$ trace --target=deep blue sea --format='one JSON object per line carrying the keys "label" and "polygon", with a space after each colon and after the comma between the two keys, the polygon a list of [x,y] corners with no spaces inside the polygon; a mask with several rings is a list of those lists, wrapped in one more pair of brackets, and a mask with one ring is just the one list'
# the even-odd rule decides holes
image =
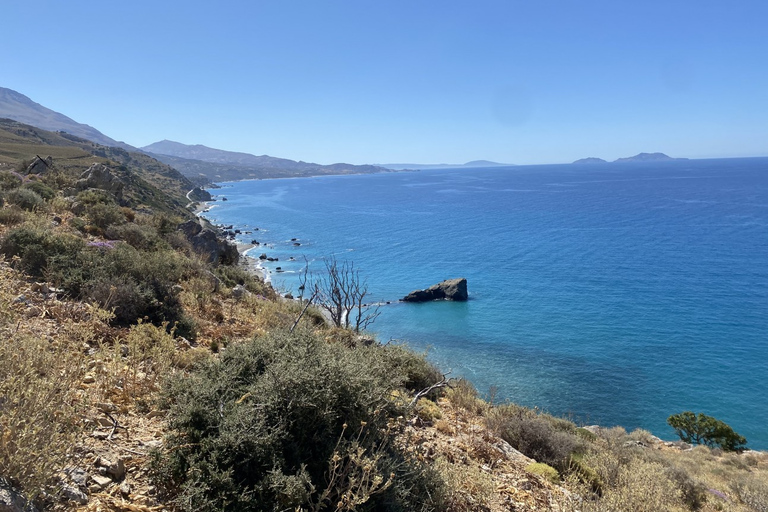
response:
{"label": "deep blue sea", "polygon": [[467,277],[471,299],[465,303],[392,304],[384,307],[372,328],[383,341],[398,339],[423,352],[453,377],[466,376],[485,395],[496,388],[495,397],[570,417],[579,423],[643,427],[662,437],[675,438],[665,421],[670,414],[691,410],[712,415],[728,423],[756,449],[768,449],[768,158],[588,165],[550,165],[410,172],[224,183],[214,207],[204,215],[212,221],[254,231],[240,239],[268,244],[250,252],[280,258],[266,266],[277,289],[296,291],[296,276],[308,258],[311,270],[320,271],[327,255],[354,261],[368,281],[373,300],[394,301],[412,291],[454,277]]}

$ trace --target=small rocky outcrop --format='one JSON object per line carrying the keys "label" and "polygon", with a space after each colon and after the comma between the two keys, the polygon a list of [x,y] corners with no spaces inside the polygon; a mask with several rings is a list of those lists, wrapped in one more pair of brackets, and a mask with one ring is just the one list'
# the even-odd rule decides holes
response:
{"label": "small rocky outcrop", "polygon": [[94,163],[91,167],[82,174],[80,178],[75,184],[75,188],[79,191],[90,189],[97,189],[104,190],[112,194],[119,203],[122,199],[124,185],[123,181],[119,178],[104,164]]}
{"label": "small rocky outcrop", "polygon": [[227,264],[236,264],[239,260],[239,254],[236,246],[229,243],[223,238],[213,229],[201,226],[199,222],[195,220],[190,220],[178,226],[178,229],[182,232],[192,245],[193,249],[204,256],[208,262]]}
{"label": "small rocky outcrop", "polygon": [[35,174],[39,175],[47,172],[53,168],[53,158],[50,156],[44,159],[36,155],[35,159],[29,165],[26,170],[26,174]]}
{"label": "small rocky outcrop", "polygon": [[188,197],[191,199],[189,200],[206,202],[212,200],[212,197],[210,193],[200,187],[196,187],[190,191]]}
{"label": "small rocky outcrop", "polygon": [[406,302],[424,302],[443,299],[457,301],[468,301],[467,282],[466,278],[457,278],[443,281],[424,290],[415,290],[400,300]]}
{"label": "small rocky outcrop", "polygon": [[22,494],[16,490],[4,479],[0,476],[0,512],[37,512],[37,508]]}

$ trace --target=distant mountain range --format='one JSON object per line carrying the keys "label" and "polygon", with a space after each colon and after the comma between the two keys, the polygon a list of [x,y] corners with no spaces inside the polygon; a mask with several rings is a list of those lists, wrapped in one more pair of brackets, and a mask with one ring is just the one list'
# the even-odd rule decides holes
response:
{"label": "distant mountain range", "polygon": [[[657,152],[655,153],[640,153],[631,157],[620,158],[614,161],[615,163],[632,162],[665,161],[682,160],[687,160],[687,158],[674,158],[662,153]],[[607,161],[600,158],[592,157],[577,160],[572,163],[577,164],[592,164],[607,163]]]}
{"label": "distant mountain range", "polygon": [[[165,140],[147,146],[141,150],[160,161],[175,168],[198,185],[218,181],[230,181],[246,179],[388,172],[392,169],[371,165],[356,165],[341,163],[326,165],[296,161],[264,155],[260,156],[249,154],[220,150],[200,145],[187,145]],[[13,90],[0,87],[0,118],[5,118],[49,131],[62,132],[105,146],[121,148],[130,151],[138,151],[135,147],[109,137],[93,127],[78,122],[62,114],[36,103],[26,96]]]}
{"label": "distant mountain range", "polygon": [[134,152],[135,148],[123,142],[117,141],[105,135],[96,129],[88,125],[79,123],[68,117],[36,103],[26,96],[11,89],[0,87],[0,118],[6,118],[49,131],[61,131],[110,147],[119,147]]}
{"label": "distant mountain range", "polygon": [[386,164],[376,164],[378,166],[393,170],[422,170],[433,169],[456,168],[471,168],[494,167],[498,167],[511,166],[516,164],[499,163],[486,160],[476,160],[461,164],[410,164],[406,163]]}
{"label": "distant mountain range", "polygon": [[164,140],[141,148],[141,150],[174,167],[194,181],[199,183],[248,179],[277,178],[326,175],[359,174],[391,172],[391,169],[373,165],[357,165],[342,163],[327,165],[297,161],[265,155],[258,156],[247,153],[226,151],[201,145],[188,145],[168,140]]}

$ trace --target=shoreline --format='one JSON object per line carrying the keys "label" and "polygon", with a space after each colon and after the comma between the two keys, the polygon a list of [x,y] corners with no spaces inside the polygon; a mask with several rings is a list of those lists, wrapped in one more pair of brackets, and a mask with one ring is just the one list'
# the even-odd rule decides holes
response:
{"label": "shoreline", "polygon": [[[247,254],[249,250],[253,249],[253,247],[250,247],[246,244],[238,244],[238,251],[244,259],[246,263],[245,264],[248,268],[255,272],[255,271],[259,271],[261,273],[261,277],[264,278],[265,282],[271,282],[270,276],[267,270],[261,265],[260,265],[258,260]],[[285,239],[287,240],[286,236],[287,236],[291,236],[289,229],[288,231],[280,233],[279,239],[281,240]],[[667,431],[662,428],[657,429],[653,429],[654,433],[657,432],[662,433]],[[663,418],[661,414],[656,415],[660,419],[659,423],[663,422]],[[714,413],[710,412],[706,410],[702,412],[716,415],[716,417],[721,417]],[[736,430],[740,430],[733,421],[728,422],[735,426]],[[649,424],[643,424],[642,427],[647,429],[649,428]],[[258,224],[258,221],[252,219],[254,225]],[[604,423],[607,425],[615,424],[617,425],[620,423]],[[527,402],[532,405],[538,402]],[[372,329],[376,330],[376,325],[374,325]],[[667,435],[662,437],[671,438]],[[255,253],[255,256],[258,256],[259,253]],[[600,410],[599,403],[597,409]],[[616,409],[621,410],[620,406]],[[224,216],[223,218],[225,219],[228,217]],[[587,414],[587,422],[589,420]],[[266,229],[270,226],[265,226]],[[271,256],[274,255],[268,252]],[[658,413],[663,412],[661,411],[657,411]],[[281,253],[281,260],[283,259]],[[726,421],[729,420],[725,417]],[[474,381],[474,378],[470,379]],[[631,422],[630,425],[634,425]],[[302,235],[311,236],[304,234]],[[760,451],[759,449],[755,451]],[[219,206],[222,206],[220,203]],[[582,418],[582,420],[584,419],[586,418]],[[675,411],[678,412],[680,411]]]}

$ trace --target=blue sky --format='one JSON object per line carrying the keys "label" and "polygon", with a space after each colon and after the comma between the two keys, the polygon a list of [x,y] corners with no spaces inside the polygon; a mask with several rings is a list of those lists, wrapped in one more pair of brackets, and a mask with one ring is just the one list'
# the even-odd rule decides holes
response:
{"label": "blue sky", "polygon": [[162,139],[315,162],[388,163],[458,163],[478,159],[521,164],[567,162],[590,155],[612,160],[644,151],[694,158],[768,155],[768,1],[592,1],[588,0],[466,1],[237,1],[199,2],[163,1],[2,0],[3,49],[0,53],[0,83],[115,138],[140,147]]}

